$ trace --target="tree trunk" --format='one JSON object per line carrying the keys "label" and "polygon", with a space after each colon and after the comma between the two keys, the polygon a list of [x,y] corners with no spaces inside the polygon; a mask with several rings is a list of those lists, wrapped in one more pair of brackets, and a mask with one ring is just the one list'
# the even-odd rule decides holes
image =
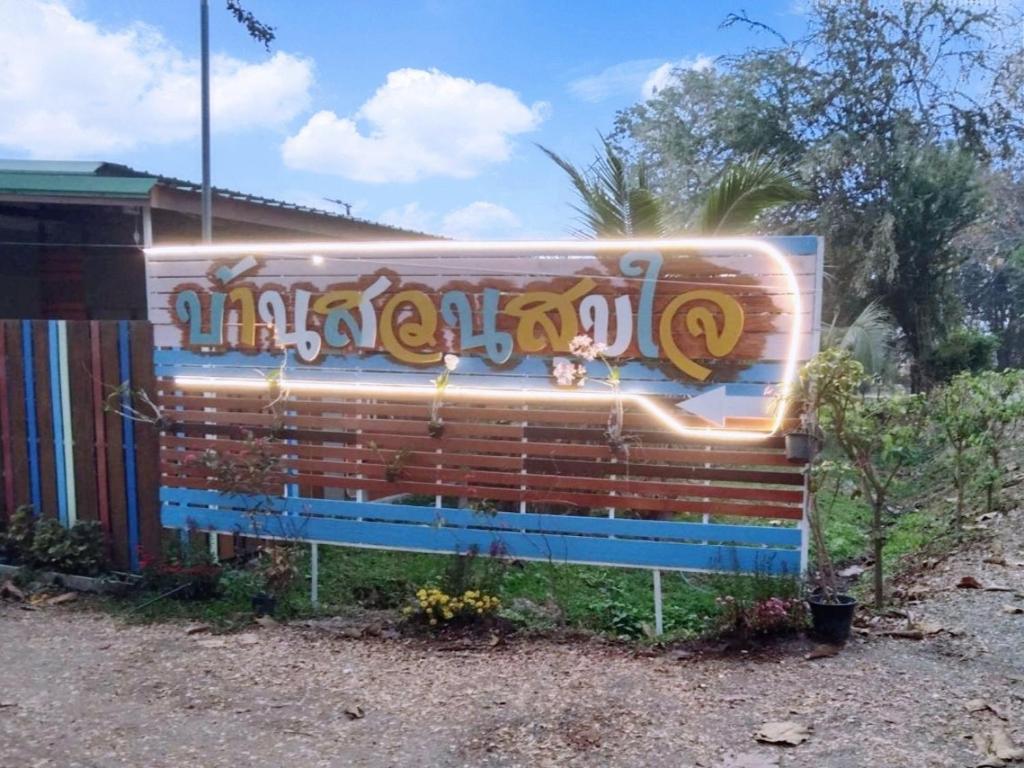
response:
{"label": "tree trunk", "polygon": [[882,527],[882,505],[880,501],[876,501],[873,505],[872,534],[874,558],[874,599],[876,611],[881,611],[884,606],[884,588],[883,555],[884,537]]}

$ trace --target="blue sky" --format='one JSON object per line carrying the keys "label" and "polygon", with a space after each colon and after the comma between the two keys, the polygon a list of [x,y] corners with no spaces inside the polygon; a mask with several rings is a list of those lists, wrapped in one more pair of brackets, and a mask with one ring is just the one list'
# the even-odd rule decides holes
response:
{"label": "blue sky", "polygon": [[[736,7],[709,2],[448,2],[440,0],[390,2],[247,0],[244,5],[277,29],[278,38],[269,55],[228,15],[223,0],[211,0],[211,46],[215,56],[213,174],[216,185],[329,208],[323,197],[345,199],[361,217],[459,237],[502,238],[561,237],[572,228],[571,194],[564,176],[533,145],[537,141],[581,163],[591,158],[598,131],[610,130],[616,110],[644,98],[644,88],[663,81],[672,64],[712,67],[714,58],[768,40],[744,30],[717,28],[727,12],[741,7],[787,34],[798,34],[805,22],[793,0],[737,3]],[[15,86],[0,89],[0,156],[105,160],[195,180],[200,176],[197,107],[198,0],[0,0],[0,50],[0,81]]]}

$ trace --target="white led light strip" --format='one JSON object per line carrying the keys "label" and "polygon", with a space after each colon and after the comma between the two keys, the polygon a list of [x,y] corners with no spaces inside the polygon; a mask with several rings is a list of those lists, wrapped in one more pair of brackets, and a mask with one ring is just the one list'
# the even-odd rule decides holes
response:
{"label": "white led light strip", "polygon": [[[797,278],[784,254],[771,244],[748,238],[678,238],[586,241],[531,241],[475,242],[432,241],[244,243],[198,246],[160,246],[144,249],[148,258],[157,259],[176,257],[193,258],[256,254],[310,258],[310,254],[338,254],[342,256],[447,254],[480,255],[508,254],[563,255],[607,252],[691,250],[721,252],[759,253],[773,260],[787,280],[794,305],[787,354],[780,386],[783,393],[788,392],[796,373],[799,357],[802,309]],[[784,415],[783,408],[777,410],[767,431],[691,427],[684,423],[655,400],[640,394],[570,390],[508,389],[457,386],[453,384],[445,388],[444,399],[551,403],[570,402],[611,404],[618,398],[642,409],[673,434],[686,438],[738,442],[763,440],[779,432]],[[289,379],[274,384],[294,392],[343,394],[361,397],[385,397],[389,394],[433,398],[438,394],[435,386],[368,384]],[[181,376],[174,379],[175,385],[183,389],[204,389],[209,391],[227,388],[251,391],[269,389],[271,382],[244,378]]]}

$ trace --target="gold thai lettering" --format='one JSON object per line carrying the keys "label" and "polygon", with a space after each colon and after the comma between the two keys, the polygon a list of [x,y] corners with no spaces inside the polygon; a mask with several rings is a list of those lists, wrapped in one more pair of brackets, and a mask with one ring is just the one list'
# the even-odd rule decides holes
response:
{"label": "gold thai lettering", "polygon": [[[382,310],[380,328],[381,341],[385,350],[396,359],[403,362],[415,364],[429,364],[439,362],[442,356],[442,351],[417,352],[416,349],[436,344],[436,334],[438,326],[438,311],[429,296],[418,290],[406,290],[396,294],[389,299]],[[395,315],[399,308],[406,304],[412,306],[416,316],[396,319]]]}
{"label": "gold thai lettering", "polygon": [[248,287],[241,286],[232,289],[228,295],[228,300],[238,308],[239,320],[239,344],[243,346],[256,347],[256,313],[255,300],[252,289]]}
{"label": "gold thai lettering", "polygon": [[[711,369],[699,364],[682,352],[674,337],[674,323],[676,316],[684,306],[693,303],[697,303],[685,312],[684,321],[687,332],[695,338],[703,337],[706,348],[711,356],[718,358],[728,355],[735,347],[743,330],[744,320],[743,308],[735,298],[719,291],[707,290],[696,290],[681,294],[669,302],[661,316],[659,326],[659,338],[662,352],[679,370],[701,381],[705,380],[711,373]],[[715,305],[721,313],[721,328],[713,311],[708,307],[708,303]]]}
{"label": "gold thai lettering", "polygon": [[[554,352],[568,352],[570,340],[578,333],[579,319],[574,303],[592,290],[596,284],[591,278],[584,278],[562,293],[547,291],[532,291],[512,298],[503,309],[505,313],[520,319],[516,332],[516,342],[523,352],[538,352],[549,346]],[[552,312],[558,316],[557,325],[551,317]],[[543,333],[547,340],[538,336],[538,330]]]}

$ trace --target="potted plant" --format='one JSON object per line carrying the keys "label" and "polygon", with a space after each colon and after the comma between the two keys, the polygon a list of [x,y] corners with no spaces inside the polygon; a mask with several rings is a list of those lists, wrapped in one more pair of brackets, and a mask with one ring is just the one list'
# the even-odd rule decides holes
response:
{"label": "potted plant", "polygon": [[775,407],[799,414],[799,427],[785,435],[787,460],[806,465],[811,498],[808,513],[808,522],[815,559],[812,587],[807,597],[811,617],[813,634],[820,640],[833,644],[844,644],[849,637],[857,602],[851,595],[841,592],[825,538],[821,493],[829,480],[835,480],[828,508],[834,505],[843,485],[842,467],[834,462],[818,460],[826,436],[817,422],[818,410],[831,402],[836,394],[846,392],[854,378],[846,365],[836,365],[840,356],[845,361],[844,353],[833,348],[818,354],[802,368],[798,377],[778,399]]}
{"label": "potted plant", "polygon": [[259,571],[264,585],[264,590],[252,596],[251,603],[254,613],[258,616],[272,616],[276,613],[279,600],[289,591],[298,575],[299,571],[297,562],[298,548],[290,543],[277,543],[264,551]]}
{"label": "potted plant", "polygon": [[841,490],[844,478],[841,469],[834,461],[816,461],[807,468],[810,475],[811,500],[808,523],[815,555],[814,584],[806,599],[810,609],[813,635],[823,642],[840,645],[846,642],[849,637],[857,605],[857,599],[841,590],[825,538],[822,498],[823,486],[830,480],[834,480],[834,487],[827,506],[830,512]]}

